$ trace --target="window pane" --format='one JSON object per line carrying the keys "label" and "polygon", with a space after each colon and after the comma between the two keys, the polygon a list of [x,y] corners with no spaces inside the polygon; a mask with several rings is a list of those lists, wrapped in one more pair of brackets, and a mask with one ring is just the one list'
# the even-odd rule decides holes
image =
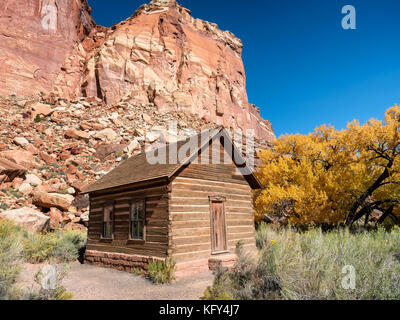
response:
{"label": "window pane", "polygon": [[131,206],[131,215],[130,217],[131,221],[134,221],[135,219],[136,206],[135,203],[132,203]]}
{"label": "window pane", "polygon": [[132,239],[136,239],[137,237],[137,231],[136,224],[134,221],[132,224]]}
{"label": "window pane", "polygon": [[140,202],[138,208],[139,206],[138,220],[144,220],[145,216],[145,207],[143,202]]}
{"label": "window pane", "polygon": [[103,225],[103,237],[106,238],[112,238],[113,230],[113,206],[108,206],[104,208]]}
{"label": "window pane", "polygon": [[131,239],[143,240],[144,238],[145,213],[145,202],[143,201],[137,201],[131,203],[131,212],[130,216],[131,230]]}
{"label": "window pane", "polygon": [[111,238],[112,236],[112,224],[110,223],[104,223],[104,232],[103,236],[107,238]]}
{"label": "window pane", "polygon": [[138,237],[139,239],[143,239],[143,234],[142,223],[140,222],[138,222]]}

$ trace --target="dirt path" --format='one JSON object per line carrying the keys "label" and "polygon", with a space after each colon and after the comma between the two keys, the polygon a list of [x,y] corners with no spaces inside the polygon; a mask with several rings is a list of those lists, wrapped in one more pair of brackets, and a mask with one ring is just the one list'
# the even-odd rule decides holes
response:
{"label": "dirt path", "polygon": [[[68,274],[64,279],[63,284],[67,291],[73,293],[75,300],[197,300],[202,297],[206,288],[212,284],[213,278],[212,273],[205,273],[181,279],[170,285],[156,286],[149,281],[142,277],[131,274],[110,269],[105,269],[83,264],[75,263],[70,266]],[[39,270],[40,266],[34,265],[26,265],[19,279],[20,284],[31,285],[34,274]]]}

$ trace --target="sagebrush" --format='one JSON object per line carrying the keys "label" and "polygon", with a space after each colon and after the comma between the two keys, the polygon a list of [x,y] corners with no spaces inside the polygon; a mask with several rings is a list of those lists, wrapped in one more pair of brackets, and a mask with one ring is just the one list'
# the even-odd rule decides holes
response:
{"label": "sagebrush", "polygon": [[[239,251],[239,261],[232,271],[222,270],[216,276],[213,287],[209,288],[204,297],[208,299],[230,298],[237,299],[273,299],[296,300],[400,300],[400,229],[396,228],[389,232],[381,229],[371,232],[352,233],[346,229],[333,231],[325,233],[318,229],[312,229],[303,233],[297,232],[290,228],[275,230],[265,225],[261,225],[256,236],[259,253],[258,261],[250,261],[240,257],[244,255]],[[355,271],[355,289],[346,289],[342,284],[343,280],[347,275],[346,270],[347,265],[353,267]]]}
{"label": "sagebrush", "polygon": [[53,233],[43,234],[36,234],[30,233],[19,227],[9,220],[0,220],[0,300],[37,299],[44,299],[48,298],[61,299],[67,299],[71,297],[62,286],[58,285],[57,290],[49,294],[42,292],[29,291],[17,289],[15,285],[23,263],[44,263],[44,262],[57,264],[62,263],[68,263],[74,261],[78,258],[80,249],[85,246],[87,234],[81,231],[57,231]]}
{"label": "sagebrush", "polygon": [[176,262],[172,259],[167,259],[163,261],[150,261],[149,264],[148,275],[151,280],[156,284],[168,284],[172,283],[175,279],[175,270]]}

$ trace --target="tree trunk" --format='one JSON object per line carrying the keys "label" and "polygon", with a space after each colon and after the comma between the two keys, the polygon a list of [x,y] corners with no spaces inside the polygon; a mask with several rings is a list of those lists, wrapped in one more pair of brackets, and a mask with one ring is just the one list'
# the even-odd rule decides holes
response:
{"label": "tree trunk", "polygon": [[357,199],[350,212],[346,220],[346,224],[347,226],[351,226],[354,222],[358,220],[359,219],[355,219],[356,217],[357,211],[365,202],[381,185],[386,179],[390,177],[390,173],[389,170],[393,165],[393,160],[391,160],[388,164],[384,171],[381,175],[369,189]]}

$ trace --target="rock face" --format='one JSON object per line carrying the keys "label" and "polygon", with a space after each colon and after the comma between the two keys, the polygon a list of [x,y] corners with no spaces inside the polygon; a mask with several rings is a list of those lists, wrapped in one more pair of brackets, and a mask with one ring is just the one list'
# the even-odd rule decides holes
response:
{"label": "rock face", "polygon": [[49,226],[50,218],[38,211],[30,208],[23,208],[19,209],[6,211],[0,213],[0,218],[4,219],[8,219],[13,221],[22,227],[29,231],[38,233],[44,231],[48,230]]}
{"label": "rock face", "polygon": [[228,31],[220,31],[217,25],[191,17],[190,11],[177,4],[175,0],[153,0],[150,4],[141,6],[130,18],[111,28],[104,28],[96,25],[90,15],[90,8],[85,0],[68,1],[52,0],[3,0],[0,5],[3,14],[0,18],[0,94],[34,95],[41,91],[52,92],[55,96],[73,99],[80,96],[99,98],[108,104],[129,100],[138,105],[154,104],[160,112],[177,112],[197,115],[205,120],[231,128],[254,129],[257,137],[270,141],[275,138],[271,124],[261,118],[258,108],[248,103],[244,66],[241,58],[242,42]]}
{"label": "rock face", "polygon": [[79,69],[80,65],[84,60],[84,48],[90,49],[90,36],[95,24],[90,15],[90,9],[86,0],[67,1],[55,0],[1,0],[0,5],[0,94],[15,94],[20,95],[51,91],[55,86],[59,86],[60,93],[69,94],[69,86],[73,88],[79,84],[79,75],[68,74],[67,69]]}

